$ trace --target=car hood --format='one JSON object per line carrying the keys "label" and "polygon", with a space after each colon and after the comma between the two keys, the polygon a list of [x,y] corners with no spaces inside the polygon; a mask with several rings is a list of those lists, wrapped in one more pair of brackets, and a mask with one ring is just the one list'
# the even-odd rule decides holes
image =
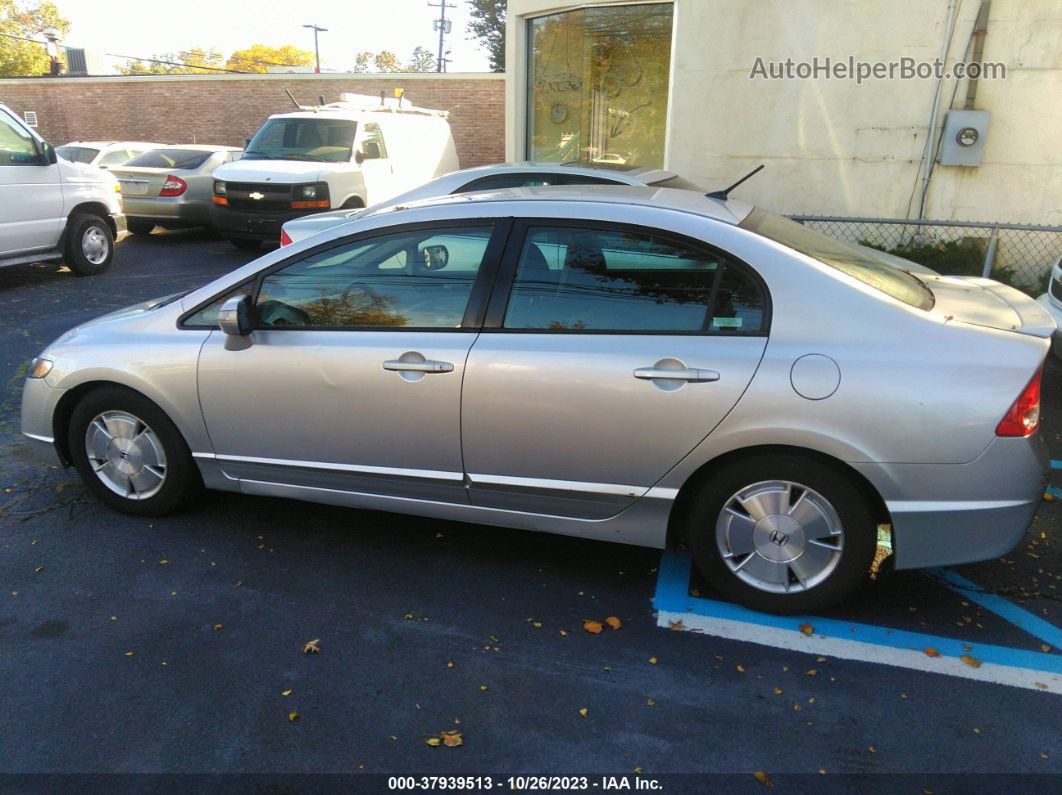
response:
{"label": "car hood", "polygon": [[1042,338],[1051,337],[1056,328],[1055,320],[1042,306],[1021,291],[990,279],[958,276],[929,276],[921,274],[912,274],[926,285],[933,294],[935,301],[931,313],[947,322],[956,321],[990,328],[1016,332]]}
{"label": "car hood", "polygon": [[83,334],[87,331],[106,325],[139,317],[173,302],[190,292],[186,290],[181,292],[173,293],[119,309],[84,322],[66,332],[53,342],[49,348],[72,339]]}
{"label": "car hood", "polygon": [[62,158],[57,158],[57,164],[63,181],[69,183],[97,183],[102,185],[113,186],[116,181],[115,177],[108,171],[92,165],[68,161]]}
{"label": "car hood", "polygon": [[317,163],[302,161],[268,160],[251,160],[236,161],[222,166],[215,170],[214,177],[220,181],[273,182],[281,184],[290,184],[319,181],[325,172],[334,170],[335,166],[343,164],[327,163]]}

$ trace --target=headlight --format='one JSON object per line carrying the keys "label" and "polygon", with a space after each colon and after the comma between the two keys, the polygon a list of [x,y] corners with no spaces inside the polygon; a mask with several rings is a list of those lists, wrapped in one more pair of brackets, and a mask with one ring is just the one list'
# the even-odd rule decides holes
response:
{"label": "headlight", "polygon": [[214,193],[217,195],[226,195],[226,183],[222,181],[214,181]]}
{"label": "headlight", "polygon": [[53,366],[53,361],[44,358],[36,357],[30,363],[28,373],[28,377],[38,379],[46,377],[50,372]]}
{"label": "headlight", "polygon": [[309,199],[316,198],[317,196],[317,185],[305,185],[300,187],[300,193],[301,197]]}

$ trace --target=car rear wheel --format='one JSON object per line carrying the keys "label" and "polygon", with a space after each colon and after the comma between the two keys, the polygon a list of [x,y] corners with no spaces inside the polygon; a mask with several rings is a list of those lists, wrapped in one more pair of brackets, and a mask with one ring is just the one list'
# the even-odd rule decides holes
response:
{"label": "car rear wheel", "polygon": [[230,237],[229,242],[236,248],[242,250],[257,250],[262,245],[262,241],[257,239],[236,237]]}
{"label": "car rear wheel", "polygon": [[876,523],[864,496],[842,472],[811,458],[787,454],[755,457],[740,461],[713,476],[694,497],[688,519],[688,537],[695,562],[707,581],[724,595],[753,609],[782,614],[804,613],[833,606],[865,582],[876,551]]}
{"label": "car rear wheel", "polygon": [[156,225],[154,221],[134,218],[127,218],[127,228],[130,233],[138,235],[149,235],[153,230]]}
{"label": "car rear wheel", "polygon": [[104,219],[91,213],[78,213],[69,218],[65,252],[65,263],[76,276],[96,275],[106,270],[112,261],[114,252],[114,241],[109,227]]}
{"label": "car rear wheel", "polygon": [[88,489],[102,502],[119,511],[137,515],[158,516],[174,511],[201,486],[199,475],[187,446],[176,427],[156,405],[137,393],[118,387],[106,387],[91,392],[76,405],[70,419],[68,442],[73,462]]}

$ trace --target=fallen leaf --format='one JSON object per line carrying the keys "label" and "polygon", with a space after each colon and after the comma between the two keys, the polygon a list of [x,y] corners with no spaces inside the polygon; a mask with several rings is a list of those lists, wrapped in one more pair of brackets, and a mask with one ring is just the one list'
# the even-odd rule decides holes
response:
{"label": "fallen leaf", "polygon": [[648,706],[654,706],[656,703],[654,699],[648,697],[647,702],[646,702]]}
{"label": "fallen leaf", "polygon": [[443,745],[447,747],[456,747],[463,744],[463,738],[461,733],[455,730],[448,730],[441,733]]}
{"label": "fallen leaf", "polygon": [[243,586],[244,584],[242,580],[238,580],[234,583],[234,587],[238,588]]}
{"label": "fallen leaf", "polygon": [[676,631],[685,631],[686,627],[681,619],[677,621],[669,621],[669,629]]}
{"label": "fallen leaf", "polygon": [[656,665],[658,661],[656,657],[654,656],[653,656],[648,659],[649,664]]}
{"label": "fallen leaf", "polygon": [[1045,492],[1042,499],[1046,502],[1051,502],[1056,499],[1054,495],[1050,493]]}
{"label": "fallen leaf", "polygon": [[454,667],[454,663],[452,661],[448,661],[447,663],[447,667],[449,668],[453,668]]}
{"label": "fallen leaf", "polygon": [[588,709],[584,707],[579,709],[579,714],[584,718],[588,717]]}
{"label": "fallen leaf", "polygon": [[981,734],[981,729],[975,727],[973,730],[975,734]]}
{"label": "fallen leaf", "polygon": [[428,746],[436,747],[440,745],[442,741],[440,737],[428,737],[425,741]]}
{"label": "fallen leaf", "polygon": [[130,657],[134,655],[134,652],[132,651],[127,651],[124,656]]}
{"label": "fallen leaf", "polygon": [[43,565],[41,566],[37,566],[35,569],[35,573],[39,573],[44,570],[44,566]]}
{"label": "fallen leaf", "polygon": [[479,686],[481,691],[486,691],[488,690],[488,686],[484,684]]}
{"label": "fallen leaf", "polygon": [[827,658],[820,656],[816,657],[816,662],[820,662],[820,663],[829,661],[827,659]]}
{"label": "fallen leaf", "polygon": [[622,626],[621,622],[619,618],[615,616],[610,616],[605,619],[605,623],[609,625],[613,630],[618,630]]}
{"label": "fallen leaf", "polygon": [[764,771],[755,771],[753,775],[756,781],[769,788],[773,788],[774,784],[769,777]]}
{"label": "fallen leaf", "polygon": [[774,694],[779,695],[783,693],[783,689],[776,687],[774,689]]}
{"label": "fallen leaf", "polygon": [[736,670],[739,672],[744,673],[745,669],[743,665],[739,664],[736,665]]}
{"label": "fallen leaf", "polygon": [[813,625],[806,623],[801,624],[799,628],[801,632],[807,636],[813,635],[814,630]]}
{"label": "fallen leaf", "polygon": [[1040,689],[1046,690],[1048,687],[1045,683],[1039,682],[1034,682],[1035,686]]}
{"label": "fallen leaf", "polygon": [[817,673],[817,669],[810,669],[806,672],[806,676],[816,676],[818,672]]}
{"label": "fallen leaf", "polygon": [[435,538],[440,539],[444,538],[444,534],[441,532],[437,532],[435,536]]}
{"label": "fallen leaf", "polygon": [[160,559],[159,562],[159,564],[164,565],[168,564],[169,561],[166,559]]}
{"label": "fallen leaf", "polygon": [[537,622],[532,622],[532,626],[537,629],[542,627],[543,626],[542,622],[539,622],[535,621]]}
{"label": "fallen leaf", "polygon": [[872,746],[871,746],[867,748],[870,753],[876,753],[877,751],[876,747]]}
{"label": "fallen leaf", "polygon": [[926,647],[923,649],[924,655],[935,658],[941,656],[939,652],[936,648],[932,647]]}
{"label": "fallen leaf", "polygon": [[561,630],[560,629],[559,634],[563,637],[567,636],[570,633],[566,630]]}
{"label": "fallen leaf", "polygon": [[1050,646],[1046,644],[1042,644],[1040,648],[1045,653],[1051,652],[1050,651],[1051,647]]}
{"label": "fallen leaf", "polygon": [[962,662],[971,667],[978,668],[982,666],[982,661],[976,658],[965,654],[960,657],[960,659]]}
{"label": "fallen leaf", "polygon": [[222,624],[219,623],[214,625],[214,629],[215,631],[219,631],[223,628]]}
{"label": "fallen leaf", "polygon": [[288,715],[289,722],[293,722],[297,720],[300,714],[296,711],[291,711]]}
{"label": "fallen leaf", "polygon": [[593,634],[598,634],[602,632],[604,627],[600,622],[589,620],[585,620],[583,623],[584,630]]}
{"label": "fallen leaf", "polygon": [[320,653],[320,649],[318,645],[320,641],[319,639],[314,639],[303,645],[302,650],[303,654],[309,654],[311,653],[316,654]]}
{"label": "fallen leaf", "polygon": [[636,774],[640,774],[643,772],[643,768],[639,767],[634,767],[633,770]]}
{"label": "fallen leaf", "polygon": [[117,616],[112,616],[111,615],[110,620],[115,621],[119,620]]}
{"label": "fallen leaf", "polygon": [[293,692],[293,690],[292,689],[288,689],[281,692],[282,696],[286,697],[290,696]]}

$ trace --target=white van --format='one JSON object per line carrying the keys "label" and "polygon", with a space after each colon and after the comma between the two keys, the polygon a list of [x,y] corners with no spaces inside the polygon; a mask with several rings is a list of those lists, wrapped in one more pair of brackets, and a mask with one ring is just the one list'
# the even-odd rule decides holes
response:
{"label": "white van", "polygon": [[282,224],[294,218],[331,209],[366,207],[390,198],[459,167],[446,111],[418,108],[398,100],[343,93],[339,102],[270,117],[247,144],[242,159],[216,169],[211,223],[238,248],[254,249],[264,240],[278,241]]}
{"label": "white van", "polygon": [[55,149],[21,121],[9,107],[0,102],[0,266],[49,261],[63,261],[77,276],[93,275],[104,271],[112,262],[116,237],[127,228],[117,181],[107,170],[57,158]]}

